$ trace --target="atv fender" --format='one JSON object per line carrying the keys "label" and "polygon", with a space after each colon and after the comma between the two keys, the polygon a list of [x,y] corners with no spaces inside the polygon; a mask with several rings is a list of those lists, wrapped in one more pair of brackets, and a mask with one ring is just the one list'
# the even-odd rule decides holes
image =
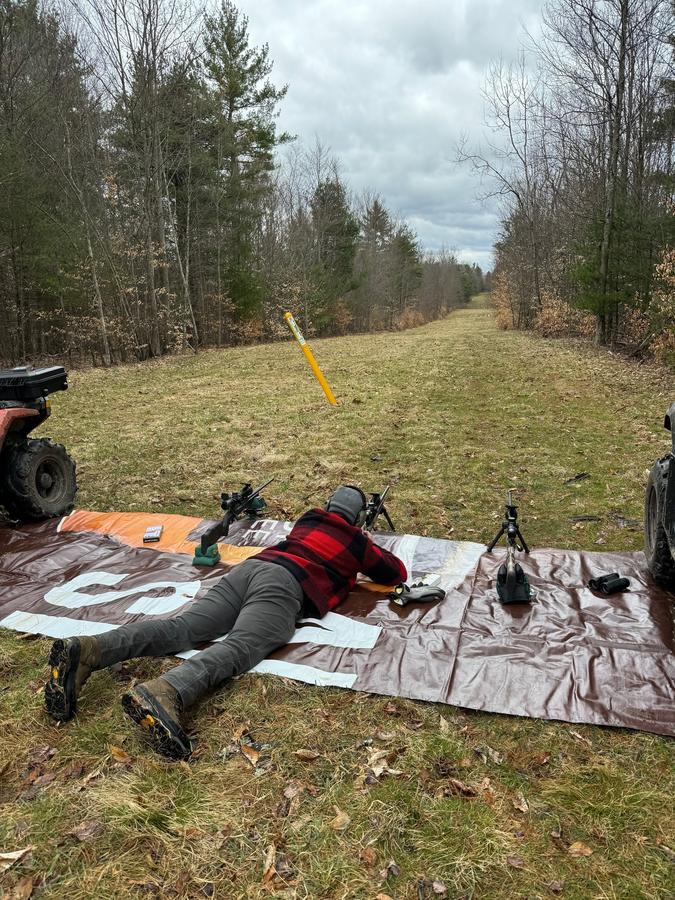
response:
{"label": "atv fender", "polygon": [[[15,407],[9,407],[7,408],[0,408],[0,450],[1,450],[7,436],[12,431],[19,431],[25,435],[40,423],[41,417],[40,412],[37,408]],[[37,417],[38,421],[31,423],[20,421],[32,417]]]}

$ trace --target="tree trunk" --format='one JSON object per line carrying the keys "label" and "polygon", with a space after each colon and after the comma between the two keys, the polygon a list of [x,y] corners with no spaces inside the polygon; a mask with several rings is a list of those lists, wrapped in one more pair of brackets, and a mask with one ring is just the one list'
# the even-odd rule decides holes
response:
{"label": "tree trunk", "polygon": [[170,282],[169,263],[166,245],[166,230],[162,186],[165,180],[163,165],[163,157],[161,149],[160,138],[156,115],[153,126],[153,155],[154,159],[153,184],[155,196],[157,227],[157,233],[162,290],[165,304],[169,305],[171,296],[170,289]]}
{"label": "tree trunk", "polygon": [[160,339],[158,307],[157,303],[155,287],[154,244],[153,240],[152,225],[148,209],[146,236],[146,298],[147,304],[146,311],[150,316],[150,351],[152,356],[159,357],[162,351]]}
{"label": "tree trunk", "polygon": [[609,292],[609,276],[611,245],[615,222],[615,210],[618,176],[618,170],[625,85],[626,54],[628,22],[628,0],[621,0],[620,5],[621,15],[616,93],[613,101],[610,93],[608,97],[609,121],[609,153],[605,199],[603,231],[600,255],[600,307],[597,312],[596,331],[596,344],[606,344],[609,336],[607,324],[610,311],[607,296]]}

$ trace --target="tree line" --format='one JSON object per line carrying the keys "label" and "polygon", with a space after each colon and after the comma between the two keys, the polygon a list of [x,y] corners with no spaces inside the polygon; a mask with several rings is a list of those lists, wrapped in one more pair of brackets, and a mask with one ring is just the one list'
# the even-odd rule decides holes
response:
{"label": "tree line", "polygon": [[53,358],[106,364],[155,357],[172,351],[272,338],[283,331],[282,310],[290,308],[308,332],[323,335],[411,326],[444,314],[484,287],[483,274],[477,266],[459,265],[451,253],[423,253],[415,232],[371,192],[354,198],[335,158],[318,142],[308,149],[277,128],[277,116],[288,87],[273,84],[269,47],[250,44],[247,18],[228,0],[206,12],[185,0],[82,0],[57,7],[34,0],[5,0],[0,9],[0,358],[5,364]]}
{"label": "tree line", "polygon": [[461,150],[462,159],[470,160],[487,180],[487,192],[500,195],[503,210],[491,284],[498,318],[503,327],[535,328],[548,334],[585,334],[601,345],[624,345],[634,353],[649,351],[675,367],[674,143],[675,131],[674,28],[675,4],[670,0],[553,0],[544,7],[541,36],[529,44],[515,64],[493,64],[484,90],[493,137],[482,151]]}

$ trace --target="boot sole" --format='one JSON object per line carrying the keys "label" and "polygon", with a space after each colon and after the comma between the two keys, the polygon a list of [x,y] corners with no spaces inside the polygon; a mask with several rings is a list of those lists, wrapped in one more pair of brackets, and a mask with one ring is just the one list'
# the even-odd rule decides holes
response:
{"label": "boot sole", "polygon": [[51,717],[59,722],[67,722],[75,715],[77,702],[76,685],[76,675],[80,657],[80,647],[77,641],[56,640],[52,646],[49,658],[50,676],[45,688],[44,698],[46,710]]}
{"label": "boot sole", "polygon": [[143,729],[155,749],[164,756],[173,760],[184,760],[189,758],[192,752],[192,745],[190,740],[183,730],[168,714],[150,693],[145,691],[141,686],[123,695],[122,704],[125,714],[137,725]]}

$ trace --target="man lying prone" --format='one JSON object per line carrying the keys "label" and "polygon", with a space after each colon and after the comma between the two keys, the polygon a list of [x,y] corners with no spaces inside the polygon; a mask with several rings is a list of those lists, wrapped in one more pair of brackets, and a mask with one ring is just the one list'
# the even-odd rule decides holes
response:
{"label": "man lying prone", "polygon": [[171,655],[210,642],[227,633],[227,639],[211,645],[158,678],[136,686],[122,697],[123,710],[134,722],[144,727],[157,751],[173,759],[188,759],[193,747],[183,725],[183,713],[207,693],[213,691],[232,677],[247,671],[292,637],[298,619],[305,615],[321,616],[344,600],[354,587],[359,571],[380,584],[393,585],[406,580],[407,574],[404,564],[390,552],[377,546],[361,528],[366,515],[366,498],[359,488],[341,485],[330,497],[324,509],[314,508],[302,515],[284,540],[236,566],[177,617],[125,625],[99,636],[55,640],[49,656],[50,676],[44,692],[47,712],[60,723],[75,716],[79,693],[92,672],[134,657]]}

